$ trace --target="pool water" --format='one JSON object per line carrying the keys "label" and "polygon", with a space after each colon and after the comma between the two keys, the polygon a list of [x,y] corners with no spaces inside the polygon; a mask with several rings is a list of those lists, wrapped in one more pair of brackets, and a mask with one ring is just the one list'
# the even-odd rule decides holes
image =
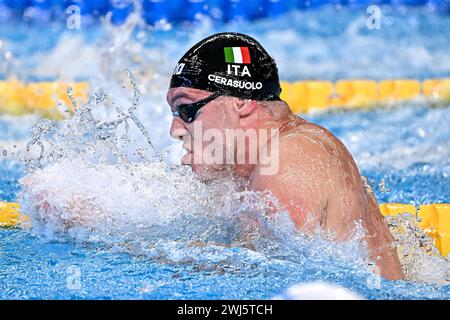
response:
{"label": "pool water", "polygon": [[[281,78],[289,80],[310,78],[336,80],[341,78],[442,77],[450,73],[450,36],[445,31],[450,21],[449,16],[409,9],[405,11],[386,11],[382,30],[368,30],[365,26],[365,11],[326,8],[311,12],[296,12],[275,19],[219,26],[208,22],[161,31],[124,28],[113,33],[106,27],[93,27],[81,34],[65,31],[58,25],[43,28],[48,37],[37,45],[35,29],[25,25],[1,27],[0,35],[16,59],[9,68],[25,79],[89,79],[93,87],[101,87],[112,93],[114,100],[126,108],[130,95],[124,70],[129,67],[136,77],[143,95],[136,114],[149,131],[156,148],[167,155],[165,163],[149,160],[126,163],[92,163],[92,154],[110,159],[111,140],[99,141],[88,121],[62,123],[53,137],[64,150],[62,159],[48,161],[43,169],[27,176],[33,183],[18,179],[27,174],[17,155],[30,135],[29,131],[37,117],[0,117],[0,145],[10,146],[0,165],[0,200],[9,201],[19,200],[33,220],[33,229],[0,229],[0,298],[90,299],[266,299],[275,296],[293,284],[316,280],[322,280],[343,285],[367,299],[448,299],[450,295],[450,265],[447,259],[427,257],[418,262],[416,278],[403,281],[387,281],[376,277],[364,263],[365,252],[356,241],[345,244],[331,244],[322,237],[308,237],[294,232],[284,213],[275,221],[265,221],[261,202],[250,195],[242,206],[234,202],[237,196],[232,182],[207,187],[193,181],[190,173],[173,165],[179,161],[181,152],[179,143],[172,141],[167,134],[171,118],[164,100],[168,79],[177,59],[190,44],[215,31],[238,30],[257,37],[278,62]],[[379,110],[313,114],[304,117],[328,128],[344,142],[354,156],[363,175],[368,177],[380,203],[397,202],[419,204],[448,202],[450,195],[450,129],[448,125],[450,106],[429,107],[425,101],[417,101]],[[232,243],[246,230],[241,222],[247,211],[263,223],[268,234],[255,239],[256,251],[236,246],[227,247],[217,246],[213,242]],[[43,192],[47,192],[48,200],[53,207],[60,208],[74,195],[94,198],[95,205],[88,210],[47,212],[44,221],[32,204]],[[132,144],[122,148],[133,158],[131,147],[146,149],[142,133],[130,132]],[[100,107],[95,113],[96,118],[106,122],[115,116]],[[15,143],[18,150],[16,156],[9,151]],[[196,241],[207,242],[206,246],[193,245]]]}

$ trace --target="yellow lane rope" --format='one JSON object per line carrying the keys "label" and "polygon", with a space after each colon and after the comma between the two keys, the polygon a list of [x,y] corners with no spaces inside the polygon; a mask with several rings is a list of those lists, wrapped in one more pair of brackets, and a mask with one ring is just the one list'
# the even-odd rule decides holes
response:
{"label": "yellow lane rope", "polygon": [[[290,106],[294,113],[306,113],[313,110],[321,110],[335,107],[352,109],[359,108],[368,108],[399,103],[403,101],[412,100],[422,97],[431,102],[450,102],[450,77],[441,79],[430,79],[422,81],[407,79],[398,79],[378,81],[363,79],[340,80],[336,82],[313,80],[308,80],[293,82],[282,81],[281,85],[283,90],[281,96]],[[63,102],[71,110],[72,106],[67,95],[67,88],[72,86],[74,98],[81,103],[87,102],[89,87],[88,82],[39,82],[26,84],[16,80],[0,81],[0,114],[10,114],[19,115],[31,113],[37,113],[43,116],[57,119],[61,118],[61,112],[57,107],[59,102]]]}
{"label": "yellow lane rope", "polygon": [[321,110],[335,107],[352,109],[359,108],[367,108],[395,104],[409,100],[417,99],[421,97],[431,102],[436,102],[441,101],[446,102],[450,101],[450,78],[446,79],[430,79],[422,82],[415,80],[405,79],[385,80],[379,82],[365,79],[357,80],[340,80],[335,83],[327,81],[310,81],[286,82],[281,82],[282,90],[281,98],[288,103],[294,113],[306,113],[313,110]]}
{"label": "yellow lane rope", "polygon": [[68,111],[73,112],[73,108],[66,90],[71,86],[74,98],[83,102],[87,102],[89,86],[87,82],[75,82],[71,83],[57,82],[42,82],[26,84],[16,80],[10,80],[8,81],[0,81],[0,114],[5,114],[20,115],[32,113],[37,113],[42,116],[57,119],[62,117],[62,108],[58,108],[58,104],[62,102],[69,110]]}
{"label": "yellow lane rope", "polygon": [[[435,245],[443,256],[447,256],[450,251],[450,204],[433,204],[421,205],[418,210],[414,205],[408,204],[389,203],[380,205],[381,213],[385,216],[397,216],[404,213],[408,213],[413,216],[417,225],[427,234],[432,238]],[[29,221],[28,217],[20,212],[20,205],[16,203],[0,201],[0,227],[8,228],[15,227],[19,227],[25,222]]]}
{"label": "yellow lane rope", "polygon": [[381,204],[380,207],[381,213],[385,216],[398,216],[399,214],[408,213],[412,215],[416,224],[428,235],[433,239],[434,244],[443,256],[447,256],[450,251],[450,204],[434,204],[420,205],[418,211],[415,206],[410,204],[388,203],[386,204]]}
{"label": "yellow lane rope", "polygon": [[22,222],[30,220],[27,216],[20,213],[20,206],[18,203],[6,202],[0,202],[0,227],[8,228],[9,227],[15,227],[20,226]]}

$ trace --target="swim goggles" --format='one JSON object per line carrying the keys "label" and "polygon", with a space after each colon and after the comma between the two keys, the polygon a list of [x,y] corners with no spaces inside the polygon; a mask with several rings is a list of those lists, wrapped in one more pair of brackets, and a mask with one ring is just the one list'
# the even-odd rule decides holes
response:
{"label": "swim goggles", "polygon": [[184,122],[189,123],[193,122],[196,118],[200,109],[210,102],[219,97],[223,95],[221,92],[218,91],[216,92],[204,99],[193,103],[186,104],[182,104],[177,107],[177,111],[172,112],[173,116],[179,116]]}

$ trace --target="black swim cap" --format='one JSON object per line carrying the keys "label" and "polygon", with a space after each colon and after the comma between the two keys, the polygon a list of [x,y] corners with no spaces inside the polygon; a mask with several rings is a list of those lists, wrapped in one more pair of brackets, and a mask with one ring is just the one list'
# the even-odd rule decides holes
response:
{"label": "black swim cap", "polygon": [[180,60],[175,69],[170,82],[170,88],[181,87],[187,87],[205,90],[213,92],[219,91],[226,95],[255,100],[279,100],[281,90],[276,63],[256,40],[244,34],[228,32],[213,35],[201,41],[191,48]]}

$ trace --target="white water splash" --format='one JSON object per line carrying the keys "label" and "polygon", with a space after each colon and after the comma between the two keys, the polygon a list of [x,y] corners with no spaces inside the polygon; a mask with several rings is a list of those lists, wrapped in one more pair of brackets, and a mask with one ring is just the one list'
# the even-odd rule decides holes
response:
{"label": "white water splash", "polygon": [[275,300],[362,300],[363,298],[356,293],[346,288],[330,283],[319,281],[315,282],[305,283],[295,285],[289,288],[284,292],[278,295],[273,298]]}
{"label": "white water splash", "polygon": [[[321,270],[344,268],[350,273],[370,272],[366,264],[367,252],[358,240],[347,243],[331,243],[324,235],[306,236],[296,230],[287,213],[281,211],[274,215],[268,215],[267,195],[239,190],[236,183],[228,178],[206,184],[197,180],[190,170],[178,167],[174,168],[162,163],[133,164],[127,168],[115,165],[94,165],[76,161],[66,160],[38,170],[21,179],[22,191],[20,197],[21,209],[31,217],[34,234],[50,240],[64,240],[105,245],[109,248],[170,263],[203,263],[210,267],[214,264],[230,264],[236,267],[251,261],[265,262],[275,260],[288,261],[292,263],[314,265]],[[242,248],[238,252],[231,248]]]}

